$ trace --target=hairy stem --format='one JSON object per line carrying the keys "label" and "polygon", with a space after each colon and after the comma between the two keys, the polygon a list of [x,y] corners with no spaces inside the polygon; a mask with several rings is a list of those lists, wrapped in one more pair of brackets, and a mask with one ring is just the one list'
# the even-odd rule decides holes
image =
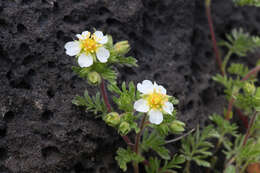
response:
{"label": "hairy stem", "polygon": [[111,112],[111,106],[109,102],[106,90],[105,86],[105,82],[103,78],[102,79],[100,86],[101,93],[104,100],[105,104],[107,108],[107,111],[110,112]]}
{"label": "hairy stem", "polygon": [[221,60],[217,44],[215,35],[213,23],[211,14],[211,10],[210,6],[211,2],[210,0],[206,0],[205,3],[206,9],[206,13],[208,21],[211,37],[212,42],[215,55],[216,59],[218,65],[222,75],[224,76],[225,74],[222,67],[222,60]]}
{"label": "hairy stem", "polygon": [[[112,111],[111,105],[110,105],[107,92],[106,90],[105,83],[105,82],[103,78],[102,79],[100,86],[101,93],[104,101],[107,108],[107,111],[110,112]],[[133,145],[128,137],[129,136],[122,136],[123,139],[127,145],[131,147],[132,145],[133,147]]]}
{"label": "hairy stem", "polygon": [[[145,125],[145,121],[147,116],[147,114],[145,114],[142,119],[140,126],[140,132],[136,135],[135,139],[135,143],[134,150],[136,154],[140,154],[139,147],[141,136],[142,133],[145,126],[143,125]],[[138,163],[134,163],[133,166],[134,164],[134,173],[139,173],[139,167]]]}
{"label": "hairy stem", "polygon": [[247,129],[245,139],[244,137],[243,145],[246,145],[248,139],[250,135],[250,131],[255,121],[257,114],[257,112],[255,111],[252,118],[250,120],[249,125]]}
{"label": "hairy stem", "polygon": [[232,51],[228,51],[228,52],[224,59],[222,66],[222,70],[224,73],[225,75],[226,73],[226,67],[229,60],[232,54]]}
{"label": "hairy stem", "polygon": [[[226,113],[225,118],[226,120],[230,120],[231,117],[230,117],[233,106],[234,101],[235,101],[234,97],[232,97],[229,102],[228,107],[228,109]],[[252,76],[257,74],[260,70],[260,66],[257,66],[254,68],[249,72],[248,73],[242,80],[242,81],[246,81],[248,79]]]}
{"label": "hairy stem", "polygon": [[174,139],[173,139],[166,141],[165,140],[165,144],[173,143],[174,142],[178,141],[192,133],[194,130],[195,132],[195,128],[193,128],[193,129],[186,133]]}

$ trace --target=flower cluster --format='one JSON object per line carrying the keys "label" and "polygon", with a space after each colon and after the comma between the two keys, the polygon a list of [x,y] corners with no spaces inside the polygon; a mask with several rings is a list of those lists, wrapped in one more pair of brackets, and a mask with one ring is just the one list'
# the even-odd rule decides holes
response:
{"label": "flower cluster", "polygon": [[109,57],[110,57],[110,52],[105,47],[105,45],[108,41],[108,37],[103,35],[104,34],[100,31],[95,31],[92,35],[89,31],[85,31],[81,33],[83,34],[77,34],[76,36],[79,40],[71,41],[65,44],[66,54],[70,56],[74,56],[78,57],[78,63],[80,67],[90,67],[96,60],[97,58],[101,63],[105,63],[107,62]]}
{"label": "flower cluster", "polygon": [[151,81],[145,79],[142,83],[138,83],[137,87],[138,91],[142,93],[142,98],[138,100],[134,103],[134,108],[136,111],[143,112],[148,112],[149,117],[149,121],[154,124],[160,124],[163,120],[163,114],[172,114],[172,113],[174,109],[173,104],[168,101],[168,100],[170,96],[166,95],[166,90],[163,86],[159,85],[155,82],[154,81],[154,85]]}

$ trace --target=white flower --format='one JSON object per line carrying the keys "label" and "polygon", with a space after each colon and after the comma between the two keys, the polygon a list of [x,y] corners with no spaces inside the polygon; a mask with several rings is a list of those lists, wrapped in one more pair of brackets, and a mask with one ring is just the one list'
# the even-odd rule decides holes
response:
{"label": "white flower", "polygon": [[145,79],[142,83],[138,83],[137,86],[138,92],[139,90],[142,94],[142,98],[138,100],[134,103],[134,109],[139,112],[148,112],[149,117],[149,121],[154,124],[160,124],[163,120],[163,114],[172,114],[172,113],[174,109],[173,104],[168,101],[169,96],[167,95],[166,94],[166,90],[163,86],[159,85],[155,82],[154,81],[154,85],[151,81]]}
{"label": "white flower", "polygon": [[102,31],[97,31],[91,35],[90,31],[85,31],[81,33],[83,34],[77,34],[76,36],[79,40],[71,41],[65,44],[66,54],[70,56],[78,56],[78,63],[80,67],[87,67],[91,66],[96,58],[102,63],[106,63],[107,62],[110,55],[110,52],[104,46],[108,41],[108,37],[103,35]]}

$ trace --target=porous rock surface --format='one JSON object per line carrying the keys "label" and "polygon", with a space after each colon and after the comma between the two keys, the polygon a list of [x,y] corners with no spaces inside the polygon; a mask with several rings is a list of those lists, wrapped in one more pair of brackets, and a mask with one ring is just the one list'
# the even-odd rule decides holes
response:
{"label": "porous rock surface", "polygon": [[[71,66],[76,64],[74,58],[66,56],[64,52],[64,44],[74,38],[76,33],[95,28],[112,35],[115,41],[129,40],[132,46],[130,54],[138,59],[139,68],[119,68],[120,75],[117,82],[132,80],[136,83],[146,79],[155,80],[166,87],[169,94],[175,96],[180,100],[178,117],[187,123],[187,130],[199,125],[203,126],[208,116],[214,112],[221,113],[225,102],[221,88],[211,80],[212,75],[218,72],[213,54],[202,0],[59,0],[0,0],[0,173],[109,173],[120,172],[113,158],[117,148],[125,145],[114,130],[106,125],[99,119],[95,119],[93,115],[72,105],[71,101],[76,94],[82,95],[86,88],[91,93],[95,92],[96,88],[88,86],[86,82],[72,72]],[[256,8],[235,8],[231,1],[223,0],[217,0],[213,5],[213,15],[218,38],[224,38],[224,33],[229,31],[234,27],[240,26],[255,34],[259,34],[260,16]]]}

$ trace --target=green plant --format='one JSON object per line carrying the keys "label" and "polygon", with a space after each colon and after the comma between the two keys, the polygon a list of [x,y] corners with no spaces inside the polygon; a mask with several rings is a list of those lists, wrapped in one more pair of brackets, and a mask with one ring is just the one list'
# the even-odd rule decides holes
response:
{"label": "green plant", "polygon": [[252,6],[260,7],[260,1],[258,0],[233,0],[233,1],[236,5],[243,6],[247,5]]}
{"label": "green plant", "polygon": [[[214,114],[209,117],[211,124],[201,129],[198,126],[193,134],[194,129],[188,133],[171,140],[166,140],[168,135],[175,134],[182,134],[185,130],[185,123],[176,118],[177,111],[173,106],[178,104],[178,100],[168,94],[164,87],[148,80],[144,80],[136,85],[132,81],[127,84],[123,82],[119,86],[116,81],[117,75],[115,68],[120,67],[136,67],[137,63],[136,59],[130,56],[126,56],[130,49],[129,41],[121,41],[115,44],[113,42],[112,36],[108,35],[103,35],[102,31],[96,31],[92,34],[87,31],[77,35],[78,40],[69,42],[65,45],[66,53],[70,56],[75,56],[79,66],[72,67],[73,71],[81,77],[87,80],[90,85],[95,86],[100,85],[100,89],[101,95],[98,91],[95,96],[90,96],[86,90],[83,96],[76,96],[72,102],[74,105],[85,107],[86,111],[94,113],[97,118],[101,118],[108,125],[116,129],[126,144],[126,148],[120,147],[115,158],[120,168],[124,171],[128,170],[128,165],[131,163],[133,167],[134,173],[139,173],[139,164],[143,164],[147,173],[174,173],[185,164],[184,173],[190,173],[191,164],[196,164],[199,166],[206,167],[208,172],[211,171],[217,172],[216,163],[219,162],[217,155],[220,151],[225,155],[224,168],[224,173],[234,173],[238,171],[243,173],[249,164],[260,161],[260,119],[258,115],[260,111],[260,87],[256,87],[257,79],[256,75],[260,69],[259,64],[251,70],[245,65],[238,63],[229,63],[231,57],[235,56],[240,57],[244,57],[253,52],[260,47],[260,37],[256,36],[252,36],[241,29],[233,29],[231,33],[226,35],[226,40],[222,40],[217,45],[210,8],[211,0],[205,0],[206,9],[215,56],[221,73],[213,77],[213,80],[224,86],[224,92],[229,103],[227,109],[224,109],[223,115]],[[248,124],[246,120],[244,123],[247,128],[245,134],[241,133],[237,125],[231,122],[232,117],[236,113],[232,111],[233,105],[251,120]],[[181,139],[181,149],[173,155],[166,146]],[[258,0],[253,1],[233,0],[238,5],[252,5],[259,6]],[[227,48],[227,55],[222,59],[218,50],[218,45]],[[108,87],[111,97],[107,94],[105,81],[108,81]],[[113,102],[114,109],[110,104],[111,99]]]}
{"label": "green plant", "polygon": [[[113,44],[112,37],[108,35],[104,36],[101,31],[96,31],[92,34],[86,30],[80,35],[79,33],[77,36],[79,40],[69,42],[65,45],[66,53],[71,56],[75,56],[79,65],[72,68],[75,73],[87,80],[89,84],[95,86],[100,84],[101,95],[98,91],[92,98],[86,90],[83,97],[77,95],[72,102],[74,105],[85,107],[86,111],[94,113],[97,118],[101,117],[108,125],[116,129],[128,146],[126,149],[122,148],[118,148],[116,159],[120,168],[126,172],[128,163],[132,163],[135,173],[139,173],[139,163],[146,163],[145,167],[147,171],[159,172],[163,173],[172,172],[174,168],[180,168],[179,164],[184,163],[184,157],[181,155],[175,155],[171,160],[170,152],[165,146],[166,142],[165,139],[167,135],[172,133],[179,134],[183,132],[185,124],[183,122],[176,120],[176,109],[172,106],[178,104],[178,100],[173,97],[166,94],[166,89],[162,86],[147,80],[137,84],[137,88],[132,81],[127,85],[124,81],[119,88],[116,82],[117,74],[114,69],[118,66],[128,66],[130,67],[137,66],[136,61],[133,57],[126,57],[130,47],[127,41],[123,41]],[[147,160],[144,154],[151,150],[157,152],[158,156],[165,160],[163,166],[160,165],[161,161],[157,157],[153,157]],[[105,80],[109,81],[108,89],[112,95],[112,99],[116,108],[115,110],[110,104],[110,100],[107,94],[105,84]],[[128,135],[134,135],[134,144]]]}

